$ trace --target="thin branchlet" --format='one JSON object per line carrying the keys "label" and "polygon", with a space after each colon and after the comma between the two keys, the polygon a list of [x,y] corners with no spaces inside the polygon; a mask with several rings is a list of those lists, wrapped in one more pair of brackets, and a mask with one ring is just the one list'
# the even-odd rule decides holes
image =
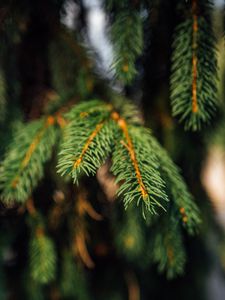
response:
{"label": "thin branchlet", "polygon": [[121,129],[124,135],[125,141],[126,141],[125,143],[122,139],[121,143],[128,151],[135,171],[137,180],[139,185],[139,189],[142,195],[143,199],[144,199],[149,196],[146,188],[143,182],[142,177],[138,163],[136,156],[135,150],[130,136],[128,130],[127,124],[125,120],[122,117],[121,119],[119,115],[117,112],[113,112],[111,115],[112,119],[116,121],[118,125]]}
{"label": "thin branchlet", "polygon": [[[170,86],[171,93],[170,94],[173,116],[178,117],[180,122],[184,122],[185,128],[193,131],[200,130],[203,125],[209,123],[214,114],[217,107],[217,87],[218,71],[216,53],[216,40],[212,29],[211,14],[211,7],[207,1],[193,0],[188,5],[190,10],[186,12],[186,19],[176,27],[172,47],[173,48],[171,69]],[[186,5],[184,10],[187,10]]]}
{"label": "thin branchlet", "polygon": [[192,48],[193,53],[192,56],[192,112],[197,114],[198,110],[197,89],[197,61],[198,61],[196,52],[197,46],[197,41],[198,25],[197,6],[197,0],[192,0],[192,8],[193,20],[193,24],[192,28],[193,28]]}
{"label": "thin branchlet", "polygon": [[112,107],[111,105],[95,100],[89,102],[89,106],[87,103],[82,103],[71,110],[68,116],[69,122],[68,126],[66,126],[65,131],[64,138],[59,156],[58,170],[62,175],[71,174],[72,177],[76,183],[81,173],[85,173],[87,175],[94,174],[97,170],[104,162],[110,152],[111,146],[113,142],[113,125],[109,117]]}
{"label": "thin branchlet", "polygon": [[11,186],[14,188],[16,188],[19,181],[20,176],[23,171],[27,166],[29,163],[31,159],[32,155],[40,142],[42,138],[42,137],[49,126],[52,126],[55,122],[54,118],[51,116],[49,116],[46,120],[43,126],[37,133],[31,143],[26,153],[25,154],[24,158],[21,163],[18,174],[17,174],[13,180],[12,179]]}
{"label": "thin branchlet", "polygon": [[93,141],[93,140],[99,132],[104,125],[104,122],[100,122],[102,123],[97,124],[94,130],[88,138],[86,142],[78,159],[74,162],[73,169],[76,169],[81,163],[83,159],[83,158],[88,150],[90,145]]}
{"label": "thin branchlet", "polygon": [[[56,141],[56,137],[58,133],[57,124],[61,126],[58,120],[62,121],[63,118],[59,114],[48,116],[40,120],[32,122],[27,125],[24,125],[20,131],[14,138],[10,146],[7,154],[2,164],[0,185],[1,185],[3,189],[1,197],[5,202],[14,201],[22,202],[26,201],[42,176],[43,176],[44,163],[51,157],[52,149]],[[15,161],[15,156],[18,159]]]}

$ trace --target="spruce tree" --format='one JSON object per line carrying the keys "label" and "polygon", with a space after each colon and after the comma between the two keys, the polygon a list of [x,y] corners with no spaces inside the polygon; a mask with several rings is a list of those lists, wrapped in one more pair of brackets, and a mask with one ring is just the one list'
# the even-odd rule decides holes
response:
{"label": "spruce tree", "polygon": [[[208,257],[206,241],[211,230],[223,241],[223,234],[216,226],[210,206],[200,180],[201,165],[205,158],[207,146],[213,141],[221,141],[223,134],[223,113],[219,113],[223,95],[218,89],[221,78],[218,65],[218,42],[212,17],[215,9],[211,1],[199,0],[176,1],[152,0],[108,0],[95,3],[106,18],[105,34],[112,48],[110,69],[103,71],[99,66],[99,54],[90,41],[89,26],[90,1],[63,0],[19,1],[11,0],[0,3],[0,116],[1,138],[0,153],[0,196],[1,202],[0,291],[1,299],[115,299],[189,299],[194,297],[205,299],[203,285],[205,281]],[[65,18],[72,13],[72,26],[67,25]],[[205,138],[212,131],[211,138]]]}

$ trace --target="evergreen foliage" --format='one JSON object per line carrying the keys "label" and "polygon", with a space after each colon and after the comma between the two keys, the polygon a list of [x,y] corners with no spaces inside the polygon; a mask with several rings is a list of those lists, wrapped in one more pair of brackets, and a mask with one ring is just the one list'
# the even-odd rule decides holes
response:
{"label": "evergreen foliage", "polygon": [[[56,253],[55,246],[53,241],[46,233],[46,227],[45,222],[43,217],[40,213],[35,210],[32,198],[27,203],[27,209],[29,213],[28,223],[31,229],[31,237],[29,243],[29,251],[30,269],[30,273],[35,285],[35,283],[40,284],[46,284],[50,282],[55,279],[56,275]],[[37,287],[39,289],[38,284]]]}
{"label": "evergreen foliage", "polygon": [[[112,153],[112,172],[116,176],[116,180],[119,184],[118,195],[122,197],[126,209],[131,203],[142,204],[144,218],[147,212],[157,213],[157,207],[167,207],[166,202],[170,199],[177,208],[177,215],[176,224],[180,218],[191,234],[199,223],[199,212],[190,195],[185,184],[176,167],[166,153],[155,140],[148,129],[141,125],[142,121],[136,108],[128,102],[119,103],[122,99],[118,98],[114,104],[108,104],[98,100],[94,100],[76,105],[64,116],[63,140],[59,156],[58,171],[63,175],[70,175],[74,182],[78,183],[78,179],[82,174],[93,175]],[[16,201],[22,202],[27,199],[43,174],[43,166],[46,160],[50,158],[52,149],[56,142],[57,132],[57,117],[50,116],[26,125],[23,125],[9,149],[8,154],[3,162],[1,171],[3,175],[1,182],[3,189],[2,197],[5,202]],[[33,237],[30,242],[30,257],[31,273],[34,280],[40,283],[47,283],[55,277],[56,257],[53,243],[38,223],[35,228]],[[180,235],[174,230],[179,227],[177,225],[168,231],[168,239],[175,248],[180,246],[179,253],[173,263],[164,254],[168,252],[165,248],[164,234],[159,229],[154,248],[153,260],[159,262],[159,270],[167,270],[169,278],[181,272],[184,258],[181,242],[178,238]],[[134,216],[126,222],[118,237],[117,245],[122,245],[131,258],[137,256],[144,240],[140,240],[142,228],[134,227],[134,222],[139,222]],[[171,239],[177,237],[175,244]],[[137,230],[135,235],[134,228]]]}
{"label": "evergreen foliage", "polygon": [[[82,103],[76,106],[68,114],[69,123],[65,128],[64,139],[59,156],[59,162],[58,166],[59,172],[63,175],[70,175],[76,183],[80,173],[91,174],[95,174],[97,170],[112,152],[112,171],[116,178],[116,182],[120,183],[120,187],[118,191],[118,195],[123,197],[125,208],[134,201],[138,204],[142,204],[144,217],[146,210],[156,214],[156,207],[163,207],[163,202],[168,200],[165,190],[165,183],[160,174],[158,165],[160,160],[162,170],[166,173],[165,180],[170,179],[168,186],[171,187],[173,196],[179,207],[185,210],[186,218],[190,218],[190,223],[189,228],[194,227],[199,221],[198,211],[181,177],[173,164],[157,143],[153,141],[150,132],[139,124],[139,120],[136,111],[131,119],[129,111],[127,115],[122,113],[132,106],[127,104],[126,108],[120,109],[120,114],[114,110],[112,105],[105,104],[100,101],[93,100],[87,103]],[[178,198],[181,189],[184,194],[183,199],[179,200]],[[160,154],[157,161],[156,153]],[[132,107],[132,111],[136,110]],[[143,141],[145,145],[143,148]]]}
{"label": "evergreen foliage", "polygon": [[154,154],[155,152],[160,163],[160,170],[162,174],[162,177],[167,184],[166,188],[170,198],[173,202],[176,207],[177,211],[179,211],[179,215],[183,225],[188,231],[192,235],[200,222],[199,214],[199,210],[196,205],[194,201],[193,196],[190,194],[186,185],[180,174],[179,170],[165,151],[153,137],[151,140],[151,144]]}
{"label": "evergreen foliage", "polygon": [[126,211],[124,217],[120,220],[114,220],[113,224],[116,238],[115,237],[115,242],[117,251],[126,257],[128,261],[132,261],[142,255],[146,246],[145,233],[146,223],[144,227],[138,214],[136,214],[136,206],[130,206]]}
{"label": "evergreen foliage", "polygon": [[186,18],[176,27],[174,35],[171,75],[171,100],[173,116],[178,116],[180,121],[185,122],[185,128],[195,131],[200,129],[203,123],[208,123],[214,114],[217,106],[217,82],[218,78],[217,73],[216,42],[212,28],[211,17],[211,1],[206,1],[191,0],[183,7],[183,11],[187,9]]}
{"label": "evergreen foliage", "polygon": [[[148,145],[150,141],[150,132],[144,128],[132,126],[125,126],[125,122],[121,122],[121,126],[122,130],[118,136],[113,157],[112,171],[116,177],[116,181],[122,183],[118,191],[118,195],[124,195],[124,203],[126,208],[132,201],[136,200],[138,204],[142,203],[143,209],[143,213],[145,216],[145,209],[151,212],[156,213],[156,206],[163,207],[163,201],[168,199],[164,191],[165,185],[160,175],[154,153]],[[147,147],[143,147],[143,140],[146,146]]]}
{"label": "evergreen foliage", "polygon": [[[111,39],[114,46],[114,54],[112,67],[115,72],[115,77],[121,81],[126,84],[130,84],[134,78],[137,73],[135,64],[137,59],[141,54],[143,50],[143,21],[141,17],[140,12],[127,1],[122,1],[121,5],[120,3],[121,9],[114,16],[111,31]],[[112,3],[108,3],[108,8],[111,8],[115,5],[112,0]]]}
{"label": "evergreen foliage", "polygon": [[[22,297],[29,299],[73,299],[86,300],[125,299],[125,294],[134,299],[148,299],[154,284],[149,289],[149,281],[154,275],[154,264],[169,280],[185,273],[185,264],[188,259],[185,244],[190,242],[188,236],[200,231],[201,214],[193,195],[189,191],[189,184],[192,191],[196,178],[199,191],[198,195],[202,195],[199,175],[199,163],[203,155],[199,151],[188,167],[181,161],[184,156],[176,148],[173,159],[180,162],[181,172],[163,146],[173,147],[174,137],[181,146],[185,137],[179,133],[162,100],[170,94],[173,116],[178,117],[186,129],[196,131],[211,120],[217,108],[217,63],[216,40],[213,33],[211,18],[213,8],[209,0],[163,1],[152,2],[153,10],[149,11],[150,1],[116,0],[107,0],[103,9],[110,21],[109,37],[113,47],[113,61],[112,68],[116,84],[111,86],[96,72],[95,63],[97,54],[90,50],[90,40],[88,34],[88,8],[84,1],[47,1],[21,1],[15,2],[15,9],[6,3],[0,15],[0,30],[6,42],[0,45],[0,123],[1,131],[0,157],[0,192],[2,221],[0,229],[4,242],[0,238],[0,271],[10,277],[13,269],[19,268],[19,280],[10,289],[9,298]],[[173,43],[167,50],[161,48],[161,43],[147,50],[148,39],[160,30],[161,22],[166,25],[159,10],[163,2],[171,8],[168,18],[172,18],[171,13],[180,12],[176,16]],[[168,56],[166,64],[172,47],[171,78],[165,78],[170,84],[170,92],[154,86],[154,80],[169,73],[162,56]],[[69,29],[62,21],[67,5],[74,5],[76,21],[73,29]],[[7,299],[7,281],[0,275],[0,297]],[[5,239],[5,224],[12,229],[12,241]],[[185,135],[190,150],[194,134]],[[132,102],[147,108],[144,119],[142,112]],[[193,178],[189,178],[188,168],[194,168]],[[154,30],[143,32],[145,23]],[[222,121],[218,133],[219,139],[223,134]],[[188,186],[182,176],[183,171],[188,180]],[[168,26],[168,37],[174,26]],[[145,60],[151,64],[145,66],[141,60]],[[101,167],[106,169],[104,173],[98,172]],[[123,203],[125,209],[121,209],[121,204],[116,197]],[[152,41],[162,38],[156,35]],[[140,291],[144,285],[147,292]],[[154,132],[148,128],[150,122]],[[139,75],[140,82],[134,80]],[[142,90],[136,94],[138,87]],[[157,57],[157,49],[161,51]]]}
{"label": "evergreen foliage", "polygon": [[64,140],[60,153],[59,166],[59,172],[63,175],[70,174],[75,182],[78,180],[78,175],[82,172],[88,174],[95,174],[97,170],[105,160],[109,154],[113,140],[113,126],[112,121],[108,121],[110,113],[110,109],[107,109],[107,106],[97,100],[92,102],[86,103],[77,106],[68,114],[69,124],[65,129]]}
{"label": "evergreen foliage", "polygon": [[57,131],[54,125],[56,120],[50,115],[49,117],[20,126],[22,127],[16,132],[7,152],[4,160],[1,165],[0,172],[0,185],[2,190],[1,197],[5,202],[10,202],[15,201],[22,202],[26,201],[37,184],[44,174],[43,164],[51,157],[52,149],[56,141]]}
{"label": "evergreen foliage", "polygon": [[[75,97],[79,96],[85,99],[90,95],[93,89],[95,79],[93,75],[93,71],[91,67],[91,62],[85,54],[85,48],[81,46],[72,33],[65,28],[61,26],[58,30],[59,34],[51,43],[49,47],[48,52],[50,64],[50,68],[52,79],[52,85],[57,94],[60,96],[59,101],[61,105],[67,100]],[[77,73],[73,71],[78,69],[80,71]],[[80,56],[78,61],[77,56]],[[64,70],[67,70],[66,75]]]}
{"label": "evergreen foliage", "polygon": [[[112,152],[112,171],[116,178],[116,182],[121,183],[117,195],[123,197],[125,208],[134,201],[142,206],[143,215],[145,216],[145,210],[153,213],[157,212],[156,207],[164,207],[164,201],[169,200],[164,187],[168,183],[173,199],[182,213],[182,219],[189,229],[196,226],[199,220],[198,211],[178,171],[166,154],[154,140],[149,131],[140,125],[140,120],[137,113],[129,114],[135,111],[131,104],[122,105],[119,114],[111,104],[107,104],[98,100],[94,100],[77,105],[66,114],[66,124],[63,133],[63,141],[59,155],[58,172],[64,175],[70,175],[74,182],[78,182],[79,174],[93,175]],[[1,184],[3,188],[2,197],[5,202],[14,201],[24,202],[30,196],[31,192],[43,175],[43,163],[50,158],[57,135],[56,118],[50,116],[42,120],[34,122],[21,128],[21,134],[16,136],[2,165],[2,175]],[[184,194],[180,200],[180,190]],[[162,171],[160,175],[159,165]],[[16,149],[14,145],[19,145]]]}
{"label": "evergreen foliage", "polygon": [[162,220],[160,228],[155,235],[154,243],[153,248],[153,261],[158,264],[158,270],[161,272],[166,272],[167,276],[169,279],[173,278],[178,275],[182,274],[184,270],[184,265],[186,261],[186,255],[183,243],[182,238],[181,230],[177,220],[176,220],[175,216],[170,216],[170,218],[167,217]]}
{"label": "evergreen foliage", "polygon": [[31,275],[35,281],[44,284],[48,283],[54,279],[56,270],[56,255],[54,245],[51,239],[44,234],[41,229],[37,229],[36,233],[35,234],[36,236],[31,239],[30,244],[30,261]]}

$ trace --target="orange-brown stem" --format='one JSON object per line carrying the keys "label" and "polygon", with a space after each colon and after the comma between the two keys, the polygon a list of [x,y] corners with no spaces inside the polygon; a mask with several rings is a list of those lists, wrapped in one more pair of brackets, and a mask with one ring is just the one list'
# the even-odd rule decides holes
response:
{"label": "orange-brown stem", "polygon": [[122,118],[121,118],[117,112],[113,112],[111,115],[111,118],[115,121],[117,122],[123,133],[126,141],[125,144],[122,140],[122,143],[126,148],[129,154],[134,167],[136,176],[139,186],[139,188],[143,198],[145,199],[148,195],[147,189],[146,188],[143,182],[141,174],[137,160],[133,143],[129,134],[128,127],[126,121]]}
{"label": "orange-brown stem", "polygon": [[[75,212],[76,216],[75,221],[75,229],[74,233],[75,233],[73,240],[73,248],[74,254],[78,256],[84,264],[85,266],[89,268],[93,268],[95,265],[88,251],[87,245],[88,235],[85,224],[85,214],[88,213],[86,206],[88,206],[88,202],[86,198],[86,194],[83,190],[82,188],[81,188],[78,193],[78,194],[75,205]],[[97,217],[100,217],[93,209],[90,204],[90,206],[93,213],[93,210]]]}
{"label": "orange-brown stem", "polygon": [[29,147],[21,164],[22,168],[25,168],[29,162],[33,153],[34,152],[42,137],[45,132],[45,131],[48,127],[53,125],[55,121],[54,117],[50,116],[49,116],[46,121],[43,127],[38,133]]}
{"label": "orange-brown stem", "polygon": [[86,142],[80,155],[78,159],[74,162],[73,169],[75,169],[79,166],[82,161],[85,154],[89,147],[92,142],[103,126],[104,124],[104,122],[102,122],[98,124],[97,125],[94,130],[89,137]]}
{"label": "orange-brown stem", "polygon": [[87,248],[86,241],[85,233],[81,230],[79,232],[79,229],[74,238],[74,250],[79,256],[82,261],[85,265],[85,266],[89,268],[93,268],[95,265],[89,253]]}
{"label": "orange-brown stem", "polygon": [[140,292],[140,288],[138,280],[134,273],[131,273],[133,272],[129,270],[125,275],[126,283],[127,283],[128,293],[128,300],[140,300],[141,298]]}
{"label": "orange-brown stem", "polygon": [[33,200],[31,197],[26,203],[26,207],[28,212],[31,216],[35,216],[37,212],[33,202]]}
{"label": "orange-brown stem", "polygon": [[[29,147],[22,162],[21,161],[21,165],[19,173],[27,166],[30,160],[33,153],[37,147],[40,142],[41,139],[44,134],[46,129],[50,126],[52,126],[55,122],[55,118],[52,116],[48,116],[44,125],[37,134],[32,142]],[[11,185],[15,189],[19,181],[19,175],[16,175],[11,184]]]}
{"label": "orange-brown stem", "polygon": [[88,201],[83,193],[81,193],[78,195],[77,204],[77,211],[79,216],[82,216],[86,214],[90,216],[93,219],[97,221],[99,221],[103,219],[101,215],[95,211],[90,202]]}
{"label": "orange-brown stem", "polygon": [[196,53],[197,45],[197,38],[198,26],[197,7],[197,0],[193,0],[192,3],[193,24],[192,29],[193,29],[192,48],[193,53],[192,58],[192,112],[197,114],[198,110],[197,89],[197,65],[198,61]]}

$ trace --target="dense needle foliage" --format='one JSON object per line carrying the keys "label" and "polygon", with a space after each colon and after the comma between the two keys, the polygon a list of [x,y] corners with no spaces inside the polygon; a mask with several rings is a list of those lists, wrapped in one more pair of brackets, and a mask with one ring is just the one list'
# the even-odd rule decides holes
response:
{"label": "dense needle foliage", "polygon": [[[0,32],[4,41],[0,46],[0,194],[3,220],[0,226],[0,274],[0,299],[7,299],[71,299],[85,300],[160,299],[164,292],[158,284],[168,285],[162,281],[185,275],[186,263],[189,270],[197,256],[189,255],[193,245],[202,245],[194,234],[203,232],[206,227],[204,222],[207,217],[206,198],[201,189],[200,178],[200,166],[203,155],[203,125],[212,120],[218,106],[217,95],[218,75],[216,43],[211,19],[213,7],[210,1],[197,0],[179,1],[159,1],[107,0],[101,7],[96,4],[108,23],[105,34],[112,47],[110,70],[103,71],[99,68],[100,54],[93,47],[90,36],[91,4],[86,1],[47,0],[38,2],[12,1],[3,3],[0,9]],[[159,33],[162,27],[168,37],[168,45],[164,48],[165,42]],[[68,12],[73,11],[73,24],[68,25]],[[183,129],[202,132],[198,133],[185,133]],[[13,262],[5,263],[12,252]],[[14,271],[19,274],[16,281]]]}

